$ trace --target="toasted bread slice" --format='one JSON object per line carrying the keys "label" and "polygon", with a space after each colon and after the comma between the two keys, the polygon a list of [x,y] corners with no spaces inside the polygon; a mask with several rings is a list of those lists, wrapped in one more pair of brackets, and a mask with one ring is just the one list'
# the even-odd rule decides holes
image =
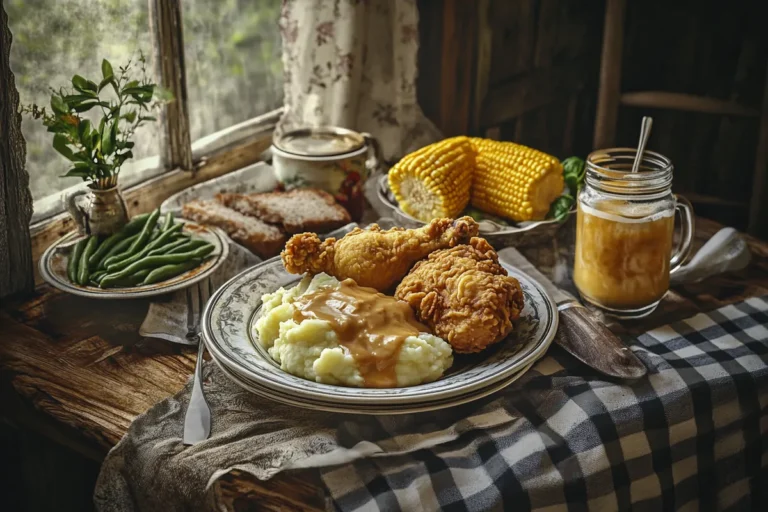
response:
{"label": "toasted bread slice", "polygon": [[262,258],[269,258],[278,254],[284,246],[286,241],[286,235],[277,227],[266,223],[256,218],[247,216],[225,206],[214,200],[194,200],[184,205],[182,211],[184,217],[203,224],[221,228],[234,240],[247,248]]}
{"label": "toasted bread slice", "polygon": [[259,193],[246,195],[240,194],[218,194],[217,198],[221,203],[246,215],[255,216],[266,222],[280,224],[286,232],[293,234],[308,231],[324,233],[342,226],[350,222],[350,216],[346,209],[339,205],[329,193],[315,189],[296,189],[286,192]]}

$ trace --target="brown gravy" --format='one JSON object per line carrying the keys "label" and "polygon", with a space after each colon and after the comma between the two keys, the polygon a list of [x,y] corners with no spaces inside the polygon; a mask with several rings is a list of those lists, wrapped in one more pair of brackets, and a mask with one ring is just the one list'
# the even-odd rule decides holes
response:
{"label": "brown gravy", "polygon": [[328,321],[337,335],[340,344],[346,348],[355,360],[364,379],[366,387],[384,388],[397,386],[395,367],[401,347],[408,336],[416,336],[421,332],[430,332],[428,328],[417,321],[414,312],[408,304],[383,294],[372,288],[358,286],[352,279],[345,279],[338,289],[326,288],[298,298],[293,304],[295,308],[294,320],[298,323],[306,319],[317,319]]}

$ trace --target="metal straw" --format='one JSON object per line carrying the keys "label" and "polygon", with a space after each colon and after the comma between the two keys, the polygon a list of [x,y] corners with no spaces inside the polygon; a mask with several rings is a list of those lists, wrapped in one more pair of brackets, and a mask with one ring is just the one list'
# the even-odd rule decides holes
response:
{"label": "metal straw", "polygon": [[642,120],[640,135],[636,156],[632,168],[633,173],[639,171],[640,166],[647,142],[650,136],[653,121],[651,117],[644,116]]}

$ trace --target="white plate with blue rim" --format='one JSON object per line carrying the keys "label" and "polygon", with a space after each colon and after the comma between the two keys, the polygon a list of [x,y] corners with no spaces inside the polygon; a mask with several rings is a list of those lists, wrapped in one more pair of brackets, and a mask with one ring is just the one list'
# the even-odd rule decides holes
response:
{"label": "white plate with blue rim", "polygon": [[471,394],[504,381],[523,370],[543,356],[555,336],[558,320],[556,305],[544,288],[531,278],[512,267],[502,263],[509,274],[519,280],[524,294],[525,305],[512,333],[502,341],[477,354],[454,356],[454,363],[444,376],[433,382],[408,387],[392,388],[362,388],[339,386],[310,381],[286,372],[272,359],[260,343],[253,327],[260,314],[262,296],[283,287],[290,287],[298,283],[301,277],[287,272],[279,258],[273,258],[242,272],[223,285],[208,301],[201,322],[203,338],[207,348],[218,363],[245,381],[253,383],[280,396],[296,397],[302,400],[351,405],[379,406],[411,404],[425,404]]}
{"label": "white plate with blue rim", "polygon": [[375,415],[405,414],[418,413],[454,407],[480,399],[502,390],[522,377],[534,363],[530,364],[517,373],[495,384],[468,394],[464,394],[441,400],[429,400],[423,403],[390,404],[378,405],[352,404],[337,403],[330,401],[310,400],[277,392],[270,388],[264,387],[236,373],[217,361],[214,356],[214,360],[225,375],[235,383],[244,389],[259,396],[284,404],[303,408],[328,412],[341,413]]}
{"label": "white plate with blue rim", "polygon": [[226,234],[218,228],[205,226],[177,217],[175,220],[184,224],[183,232],[210,243],[215,247],[212,253],[197,267],[167,280],[152,284],[128,287],[103,289],[92,285],[81,285],[71,282],[67,276],[67,262],[75,243],[85,236],[72,231],[55,242],[44,252],[39,261],[39,269],[42,279],[59,290],[79,296],[97,299],[135,299],[167,294],[186,288],[211,276],[228,257],[229,247]]}

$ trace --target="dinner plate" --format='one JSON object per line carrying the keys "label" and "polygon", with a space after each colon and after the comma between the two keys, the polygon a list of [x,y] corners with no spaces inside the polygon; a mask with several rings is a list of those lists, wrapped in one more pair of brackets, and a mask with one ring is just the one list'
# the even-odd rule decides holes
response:
{"label": "dinner plate", "polygon": [[543,355],[554,337],[559,322],[555,303],[542,286],[516,269],[502,263],[508,272],[519,280],[525,297],[525,306],[513,332],[504,340],[478,354],[454,356],[454,364],[442,378],[434,382],[408,387],[379,389],[337,386],[306,380],[283,371],[261,345],[252,327],[260,314],[261,297],[278,289],[295,285],[301,277],[287,272],[279,258],[273,258],[242,272],[223,285],[208,301],[203,315],[202,326],[203,339],[208,349],[220,364],[253,382],[282,394],[297,396],[307,400],[330,401],[334,403],[374,405],[416,403],[441,400],[470,393],[503,381],[520,371]]}
{"label": "dinner plate", "polygon": [[311,400],[280,393],[251,381],[222,364],[219,360],[213,357],[215,362],[227,377],[242,388],[259,396],[287,405],[320,411],[339,413],[375,415],[406,414],[425,412],[454,407],[480,399],[502,390],[523,376],[534,363],[530,364],[518,372],[500,382],[471,393],[441,400],[434,400],[421,403],[410,403],[402,404],[394,403],[386,405],[345,404],[319,400]]}
{"label": "dinner plate", "polygon": [[42,278],[51,285],[65,292],[89,298],[104,299],[133,299],[161,295],[185,288],[210,276],[227,259],[229,248],[224,232],[217,228],[205,226],[183,219],[176,218],[175,221],[184,223],[184,232],[213,244],[215,248],[211,255],[198,267],[170,279],[149,285],[120,288],[111,288],[103,289],[92,285],[83,286],[70,282],[67,276],[67,263],[69,254],[75,242],[84,235],[72,232],[59,239],[46,250],[39,261],[39,268]]}
{"label": "dinner plate", "polygon": [[[383,411],[400,408],[406,406],[410,409],[429,406],[465,397],[474,396],[473,394],[483,393],[478,397],[485,396],[491,392],[484,388],[437,401],[432,397],[428,397],[427,401],[423,403],[416,402],[404,404],[396,401],[371,406],[366,403],[355,403],[348,406],[333,399],[328,399],[324,397],[313,397],[309,399],[300,393],[288,390],[274,390],[251,380],[249,376],[236,367],[230,367],[217,360],[212,352],[211,357],[223,371],[239,383],[243,383],[250,387],[260,389],[261,393],[278,401],[284,398],[299,403],[303,403],[310,408],[316,405],[335,408],[334,410],[350,410],[359,411],[365,409],[379,410]],[[539,359],[537,359],[512,376],[512,380],[503,380],[508,384],[521,376]],[[503,388],[506,384],[496,383],[489,387],[495,390]]]}

